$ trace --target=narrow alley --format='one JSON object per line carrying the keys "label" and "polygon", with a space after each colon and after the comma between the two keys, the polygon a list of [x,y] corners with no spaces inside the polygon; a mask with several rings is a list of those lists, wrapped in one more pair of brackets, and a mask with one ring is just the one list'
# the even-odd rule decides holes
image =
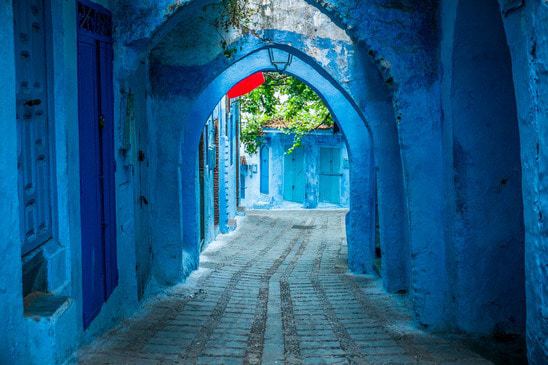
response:
{"label": "narrow alley", "polygon": [[2,0],[0,10],[0,365],[135,364],[455,364],[548,365],[548,0]]}
{"label": "narrow alley", "polygon": [[433,335],[415,328],[401,296],[385,294],[377,278],[348,275],[344,229],[345,210],[314,211],[251,211],[243,218],[239,229],[211,244],[201,257],[201,269],[193,273],[185,284],[180,285],[150,302],[134,317],[126,321],[76,354],[73,363],[86,364],[154,364],[175,363],[222,364],[327,363],[384,364],[388,363],[453,364],[479,364],[490,363],[458,342]]}

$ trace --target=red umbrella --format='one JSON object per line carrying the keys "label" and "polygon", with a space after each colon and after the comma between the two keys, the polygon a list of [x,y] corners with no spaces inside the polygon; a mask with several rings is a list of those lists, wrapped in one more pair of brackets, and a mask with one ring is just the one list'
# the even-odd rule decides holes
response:
{"label": "red umbrella", "polygon": [[264,74],[262,72],[258,72],[244,79],[238,83],[228,92],[227,96],[230,98],[235,98],[246,94],[252,91],[263,84],[265,80]]}

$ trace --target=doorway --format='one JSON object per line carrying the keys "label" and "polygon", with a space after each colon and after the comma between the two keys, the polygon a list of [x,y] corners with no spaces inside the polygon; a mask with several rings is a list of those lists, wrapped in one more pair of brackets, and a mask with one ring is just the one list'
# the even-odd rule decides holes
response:
{"label": "doorway", "polygon": [[340,204],[341,186],[341,179],[342,175],[341,170],[341,148],[336,148],[322,147],[320,150],[320,191],[319,198],[321,202],[336,204]]}
{"label": "doorway", "polygon": [[83,318],[85,329],[97,315],[118,284],[116,244],[114,130],[113,105],[113,85],[112,68],[113,58],[112,35],[112,18],[109,11],[95,4],[78,2],[78,81],[80,173],[81,205]]}
{"label": "doorway", "polygon": [[305,187],[304,162],[304,152],[302,148],[297,148],[290,154],[286,154],[284,157],[284,200],[299,203],[304,203]]}
{"label": "doorway", "polygon": [[260,190],[261,194],[269,194],[269,149],[267,145],[262,145],[260,152]]}

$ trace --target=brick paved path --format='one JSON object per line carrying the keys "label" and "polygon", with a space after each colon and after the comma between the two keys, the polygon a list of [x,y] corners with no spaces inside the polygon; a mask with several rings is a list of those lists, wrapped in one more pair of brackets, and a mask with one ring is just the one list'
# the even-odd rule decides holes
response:
{"label": "brick paved path", "polygon": [[346,251],[343,225],[345,211],[266,211],[248,213],[237,232],[222,238],[203,253],[201,260],[201,270],[191,276],[189,282],[146,304],[140,313],[82,350],[76,356],[73,362],[84,364],[283,364],[481,364],[490,363],[457,342],[430,335],[415,328],[401,297],[384,294],[377,279],[348,275],[345,261]]}

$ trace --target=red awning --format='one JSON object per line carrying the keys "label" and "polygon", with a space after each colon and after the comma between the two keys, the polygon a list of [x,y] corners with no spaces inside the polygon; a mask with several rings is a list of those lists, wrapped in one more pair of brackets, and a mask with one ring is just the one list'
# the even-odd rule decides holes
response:
{"label": "red awning", "polygon": [[236,84],[228,93],[227,96],[230,98],[235,98],[246,94],[252,91],[263,84],[265,82],[265,78],[262,72],[258,72],[250,76]]}

